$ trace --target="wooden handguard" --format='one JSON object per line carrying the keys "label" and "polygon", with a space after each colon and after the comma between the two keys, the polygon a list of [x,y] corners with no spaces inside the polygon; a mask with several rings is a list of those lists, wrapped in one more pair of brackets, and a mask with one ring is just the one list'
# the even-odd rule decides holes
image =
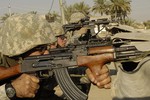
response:
{"label": "wooden handguard", "polygon": [[114,52],[114,48],[111,46],[104,46],[100,47],[93,47],[88,49],[88,53],[89,55],[94,54],[98,54],[109,53],[113,53]]}

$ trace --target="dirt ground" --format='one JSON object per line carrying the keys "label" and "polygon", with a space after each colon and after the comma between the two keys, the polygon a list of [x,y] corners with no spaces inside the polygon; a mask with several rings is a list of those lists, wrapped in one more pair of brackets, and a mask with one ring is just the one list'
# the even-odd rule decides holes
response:
{"label": "dirt ground", "polygon": [[98,89],[96,86],[92,85],[91,88],[89,95],[88,100],[112,100],[111,95],[111,90],[109,89]]}

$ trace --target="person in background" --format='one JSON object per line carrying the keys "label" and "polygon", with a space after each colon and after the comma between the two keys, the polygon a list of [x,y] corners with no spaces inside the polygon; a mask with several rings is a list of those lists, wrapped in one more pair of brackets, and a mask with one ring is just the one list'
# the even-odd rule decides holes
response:
{"label": "person in background", "polygon": [[64,47],[66,46],[67,41],[67,37],[66,37],[62,27],[62,24],[56,21],[51,22],[49,23],[52,29],[55,34],[55,36],[57,39],[58,40],[54,43],[55,47],[55,48]]}
{"label": "person in background", "polygon": [[[78,41],[80,37],[86,33],[87,33],[88,30],[87,27],[82,27],[82,28],[70,31],[66,33],[66,35],[68,39],[67,44],[74,43]],[[86,17],[85,15],[80,12],[76,12],[71,15],[69,23],[77,23],[82,19]]]}

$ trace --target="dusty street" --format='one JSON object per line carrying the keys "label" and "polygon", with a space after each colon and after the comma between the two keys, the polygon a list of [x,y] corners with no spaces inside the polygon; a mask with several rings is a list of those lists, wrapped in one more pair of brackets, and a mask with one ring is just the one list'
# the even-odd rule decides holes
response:
{"label": "dusty street", "polygon": [[96,86],[92,85],[91,89],[88,100],[112,100],[111,97],[111,90],[109,89],[98,89]]}

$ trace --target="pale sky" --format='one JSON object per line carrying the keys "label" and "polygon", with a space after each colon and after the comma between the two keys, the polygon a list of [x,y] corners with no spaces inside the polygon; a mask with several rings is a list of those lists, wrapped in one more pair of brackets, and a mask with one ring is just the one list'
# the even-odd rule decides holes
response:
{"label": "pale sky", "polygon": [[[0,0],[0,16],[6,14],[4,13],[9,13],[9,8],[8,10],[9,3],[10,1],[10,5],[11,7],[10,12],[22,13],[32,11],[37,11],[39,13],[44,14],[48,12],[51,7],[52,3],[53,0]],[[129,17],[132,19],[134,19],[139,22],[144,21],[150,20],[150,0],[132,0],[131,7],[131,11],[132,9],[131,15]],[[67,5],[68,5],[79,2],[83,1],[90,6],[94,5],[93,4],[93,0],[66,0]],[[54,0],[52,8],[51,12],[52,11],[54,11],[59,12],[60,8],[59,7],[59,0]]]}

